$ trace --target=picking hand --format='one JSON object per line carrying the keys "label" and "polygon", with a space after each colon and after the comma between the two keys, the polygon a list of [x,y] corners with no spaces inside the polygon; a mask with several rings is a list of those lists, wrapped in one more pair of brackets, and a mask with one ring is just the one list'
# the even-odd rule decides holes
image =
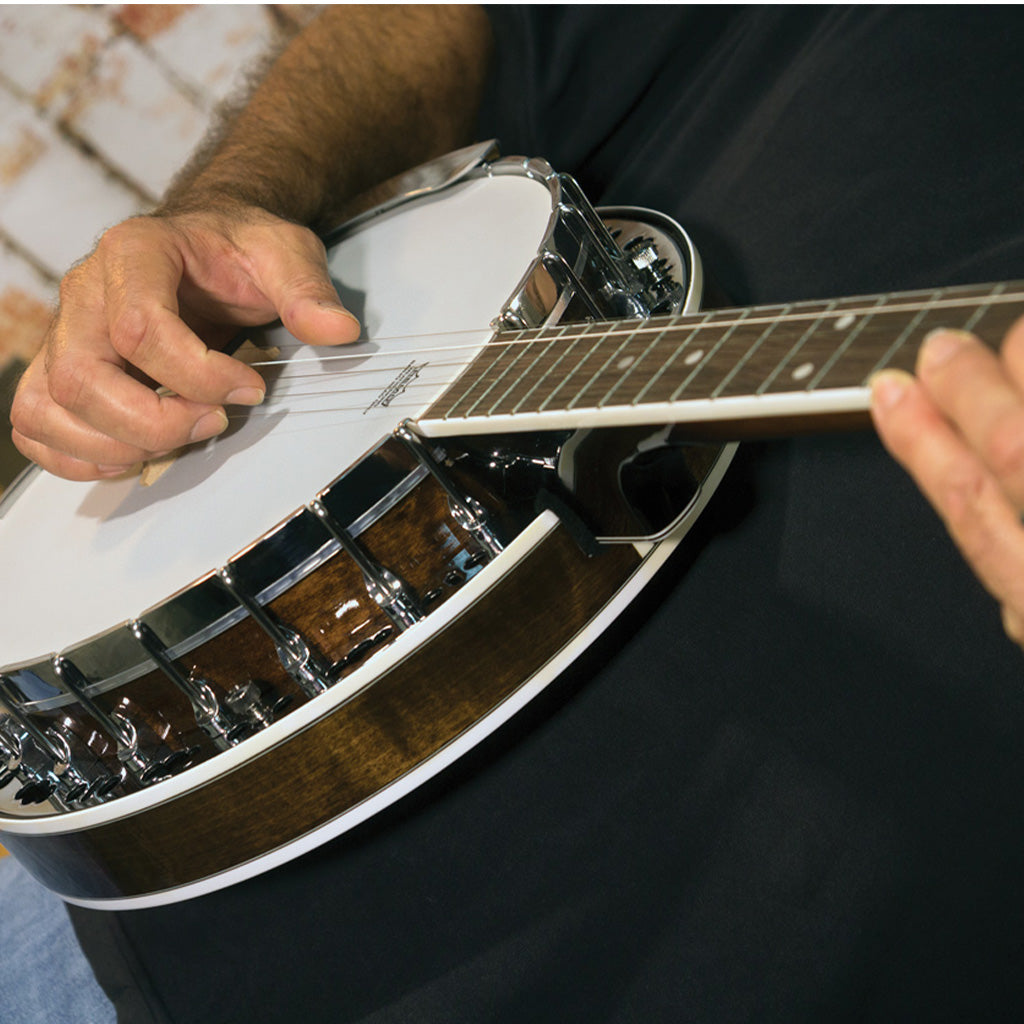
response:
{"label": "picking hand", "polygon": [[969,333],[941,330],[928,337],[919,355],[915,377],[896,371],[883,371],[873,382],[873,415],[877,429],[888,450],[908,471],[935,508],[975,573],[1001,605],[1004,628],[1014,641],[1024,646],[1024,528],[1020,519],[1024,506],[1024,320],[1019,320],[1009,332],[998,356]]}
{"label": "picking hand", "polygon": [[233,337],[238,328],[280,319],[292,334],[309,345],[350,343],[359,336],[359,322],[343,308],[328,275],[323,246],[312,232],[257,209],[245,208],[232,213],[186,213],[171,217],[139,217],[107,231],[92,254],[68,273],[61,284],[60,305],[40,351],[23,376],[12,407],[12,441],[23,454],[56,475],[82,481],[117,475],[154,455],[215,436],[228,426],[224,405],[257,406],[263,399],[265,384],[257,371],[217,350]]}

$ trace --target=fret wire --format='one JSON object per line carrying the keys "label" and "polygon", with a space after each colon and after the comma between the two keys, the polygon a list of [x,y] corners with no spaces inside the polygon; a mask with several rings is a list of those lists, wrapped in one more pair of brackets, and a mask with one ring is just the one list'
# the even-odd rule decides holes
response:
{"label": "fret wire", "polygon": [[[487,397],[523,356],[528,349],[528,343],[522,346],[515,354],[510,363],[501,370],[497,376],[469,409],[463,414],[468,417],[473,415],[477,408]],[[522,334],[519,339],[522,340]]]}
{"label": "fret wire", "polygon": [[[827,360],[818,372],[806,385],[805,390],[809,391],[814,390],[821,381],[849,348],[855,339],[867,325],[876,314],[871,313],[864,316],[858,317],[858,323],[856,329],[847,333],[846,338]],[[883,305],[886,295],[878,298],[876,305]]]}
{"label": "fret wire", "polygon": [[783,307],[784,313],[764,331],[760,334],[758,338],[715,389],[709,397],[714,398],[718,397],[728,384],[757,351],[772,332],[787,315],[792,308],[792,303]]}
{"label": "fret wire", "polygon": [[[539,407],[539,412],[551,406],[569,383],[595,355],[600,358],[600,347],[619,333],[623,336],[617,348],[589,378],[567,408],[575,407],[629,345],[643,340],[644,333],[652,333],[651,341],[597,405],[606,406],[652,352],[658,351],[673,330],[684,339],[631,403],[639,405],[684,351],[692,351],[692,344],[712,316],[731,315],[733,320],[720,319],[713,324],[726,332],[667,399],[676,402],[698,374],[705,372],[736,332],[763,323],[769,326],[709,396],[717,397],[756,356],[776,327],[805,320],[814,321],[756,391],[759,396],[773,385],[835,308],[838,300],[831,301],[825,310],[799,311],[803,303],[787,306],[785,314],[765,314],[766,307],[689,314],[635,328],[612,330],[599,337]],[[525,339],[526,331],[499,337],[496,354],[487,359],[487,345],[469,365],[473,377],[455,399],[445,399],[443,418],[479,415],[477,411],[516,369],[518,380],[509,385],[491,407],[515,395],[515,388],[524,386],[539,366],[541,374],[512,409],[517,413],[562,364],[590,330],[590,324],[546,369],[542,369],[557,342],[564,345],[570,324],[565,326],[547,344],[543,351],[529,359],[526,369],[520,369],[525,351],[537,338]],[[844,313],[864,318],[808,384],[808,388],[816,388],[864,330],[875,331],[870,326],[880,313],[916,312],[914,316],[870,372],[886,367],[928,314],[944,310],[973,307],[964,329],[970,331],[993,306],[1020,302],[1023,297],[1019,281],[993,285],[986,302],[980,304],[977,284],[933,291],[927,303],[903,301],[900,293],[870,297],[875,303],[846,309]],[[458,406],[471,402],[468,411],[456,412]],[[473,393],[483,385],[485,389],[474,402]],[[955,293],[970,289],[975,293],[966,297]],[[497,378],[487,385],[488,376],[497,371]],[[844,301],[864,302],[867,296]],[[497,370],[511,354],[511,362]],[[510,352],[519,345],[520,352]]]}
{"label": "fret wire", "polygon": [[599,337],[569,374],[555,389],[541,405],[537,411],[543,411],[550,404],[554,397],[568,382],[572,377],[585,363],[604,339],[612,332],[606,332],[606,334]]}
{"label": "fret wire", "polygon": [[[886,312],[898,313],[917,310],[920,305],[916,302],[900,303],[898,297],[899,293],[893,293],[897,299],[892,305],[880,310],[876,303],[886,295],[850,297],[859,301],[875,300],[876,305],[864,305],[844,310],[843,312],[856,316]],[[766,307],[755,306],[735,311],[740,314],[732,324],[749,326],[772,323],[775,318],[771,316],[753,315]],[[936,302],[934,308],[939,309],[975,306],[977,296],[960,298],[950,298]],[[1024,291],[1019,291],[993,298],[993,303],[1004,304],[1024,300]],[[807,312],[809,313],[791,313],[785,318],[789,323],[812,319],[821,313]],[[691,326],[683,322],[694,314],[687,314],[678,318],[677,326],[682,328]],[[717,326],[730,326],[730,321],[721,321]],[[721,313],[726,311],[716,309],[715,313]]]}
{"label": "fret wire", "polygon": [[[590,379],[583,388],[578,390],[577,395],[570,402],[566,408],[574,408],[577,402],[589,388],[601,375],[609,365],[622,351],[636,335],[637,331],[635,329],[623,339],[613,353],[609,355],[599,369],[593,373]],[[607,332],[601,340],[607,340],[611,332]]]}
{"label": "fret wire", "polygon": [[[711,360],[736,330],[741,326],[749,326],[743,322],[747,319],[743,316],[734,322],[707,354],[698,363],[691,372],[673,392],[668,401],[676,401],[689,384],[696,376]],[[649,389],[656,381],[652,380],[645,391]]]}
{"label": "fret wire", "polygon": [[870,379],[872,375],[885,367],[916,329],[918,325],[928,312],[934,308],[935,296],[942,294],[942,289],[932,291],[933,300],[922,305],[918,312],[867,375],[866,379]]}
{"label": "fret wire", "polygon": [[[513,413],[519,412],[522,406],[552,371],[564,355],[564,351],[559,356],[552,367],[539,373],[537,380],[517,403],[512,410]],[[553,337],[545,348],[536,358],[527,371],[528,374],[538,362],[542,362],[548,355],[551,349],[558,343],[562,341],[570,325],[567,324]]]}
{"label": "fret wire", "polygon": [[[856,297],[845,301],[874,299],[875,305],[864,305],[848,309],[843,312],[856,316],[888,312],[895,313],[920,309],[919,302],[899,302],[899,293],[892,293],[894,300],[892,305],[880,310],[878,303],[886,298],[886,294]],[[722,320],[716,326],[728,327],[742,322],[746,327],[761,323],[770,324],[779,318],[773,316],[754,315],[767,307],[755,306],[734,311],[739,314],[734,321]],[[952,297],[930,302],[935,309],[952,308],[976,305],[976,296]],[[675,326],[682,330],[699,325],[692,322],[700,314],[683,314],[672,318]],[[796,312],[788,314],[782,319],[788,322],[822,318],[823,314],[819,312]],[[1024,300],[1024,292],[1014,292],[993,297],[992,302],[1007,303]],[[636,330],[637,335],[649,332],[663,333],[664,329],[657,322],[645,321],[643,326]],[[701,327],[709,315],[733,311],[715,310],[705,312],[701,317]],[[809,300],[793,306],[810,305],[822,300]],[[835,299],[830,302],[830,307],[840,300]],[[611,330],[608,336],[614,335],[618,330]],[[954,289],[941,289],[947,294]],[[978,286],[957,286],[965,289]]]}
{"label": "fret wire", "polygon": [[791,363],[808,339],[814,335],[821,325],[835,310],[836,305],[839,300],[833,299],[827,305],[825,309],[820,312],[817,318],[808,327],[795,346],[793,346],[783,359],[761,385],[757,388],[756,395],[762,395],[771,386],[787,365]]}
{"label": "fret wire", "polygon": [[[478,359],[487,353],[492,348],[497,349],[486,369],[478,374],[468,385],[454,402],[448,401],[444,418],[450,418],[455,415],[454,411],[460,404],[468,399],[471,392],[488,374],[507,351],[510,346],[520,339],[526,331],[515,332],[515,339],[494,345],[487,345],[469,365],[469,369],[475,366]],[[460,418],[467,414],[459,413]]]}
{"label": "fret wire", "polygon": [[[990,301],[975,309],[975,311],[965,326],[963,330],[972,331],[975,325],[986,312],[991,308],[992,302]],[[1000,283],[995,286],[990,294],[990,299],[1002,293],[1005,289],[1005,283]]]}
{"label": "fret wire", "polygon": [[[562,361],[569,355],[579,342],[584,335],[582,333],[578,333],[571,339],[571,343],[561,351],[552,366],[545,371],[516,407],[517,412],[521,406],[540,385],[544,380],[552,375]],[[576,330],[580,329],[578,324],[566,325],[565,331],[571,326]]]}
{"label": "fret wire", "polygon": [[[557,341],[563,336],[569,326],[564,324],[548,342],[540,353],[536,355],[525,371],[520,373],[518,379],[508,386],[500,397],[491,405],[490,412],[494,411],[516,387],[520,385],[537,363],[551,347]],[[529,349],[538,339],[534,338],[529,341],[517,357],[516,361],[524,355],[528,353]],[[512,368],[510,364],[505,372]]]}
{"label": "fret wire", "polygon": [[[709,311],[700,316],[700,323],[678,323],[679,317],[669,323],[656,333],[652,340],[640,355],[606,394],[598,404],[599,409],[605,407],[610,401],[614,392],[624,385],[628,377],[632,375],[641,362],[659,345],[669,331],[673,329],[690,332],[684,341],[679,343],[668,362],[671,363],[707,323],[714,312]],[[634,405],[646,391],[646,387],[633,402]],[[634,332],[634,338],[642,332],[638,330]],[[668,364],[665,364],[659,373],[664,371]]]}
{"label": "fret wire", "polygon": [[[634,406],[641,404],[644,396],[654,385],[660,377],[664,374],[686,346],[705,324],[692,326],[689,337],[680,345],[676,346],[671,356],[667,361],[663,362],[652,378],[648,382],[632,400],[630,404]],[[667,327],[659,333],[643,355],[645,355],[661,342],[671,327]]]}

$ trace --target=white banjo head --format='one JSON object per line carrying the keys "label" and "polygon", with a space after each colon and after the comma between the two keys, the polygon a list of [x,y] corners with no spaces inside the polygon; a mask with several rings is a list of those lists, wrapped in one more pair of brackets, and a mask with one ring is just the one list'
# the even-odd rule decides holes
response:
{"label": "white banjo head", "polygon": [[82,485],[38,472],[5,508],[0,524],[0,558],[6,594],[0,624],[0,666],[39,660],[135,617],[218,567],[299,508],[401,422],[427,407],[489,338],[489,324],[514,291],[542,244],[553,212],[548,185],[531,177],[510,175],[467,181],[441,193],[444,202],[427,199],[372,220],[374,245],[366,245],[360,228],[330,252],[330,271],[365,330],[356,345],[327,350],[304,347],[282,328],[266,331],[266,343],[282,348],[281,364],[268,369],[269,392],[263,407],[237,415],[226,435],[190,449],[152,486],[144,489],[135,478]]}

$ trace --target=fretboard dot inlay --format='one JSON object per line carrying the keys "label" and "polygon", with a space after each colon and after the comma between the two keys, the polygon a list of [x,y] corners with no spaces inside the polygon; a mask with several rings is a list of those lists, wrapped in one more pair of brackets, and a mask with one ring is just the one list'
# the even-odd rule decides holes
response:
{"label": "fretboard dot inlay", "polygon": [[[656,317],[640,322],[595,322],[581,326],[498,333],[421,419],[439,436],[464,431],[526,430],[678,423],[693,429],[693,437],[734,439],[749,433],[781,433],[866,423],[870,375],[885,368],[912,370],[922,338],[939,325],[973,331],[994,349],[1024,309],[1024,281],[718,310]],[[437,425],[442,418],[452,424],[442,429]]]}

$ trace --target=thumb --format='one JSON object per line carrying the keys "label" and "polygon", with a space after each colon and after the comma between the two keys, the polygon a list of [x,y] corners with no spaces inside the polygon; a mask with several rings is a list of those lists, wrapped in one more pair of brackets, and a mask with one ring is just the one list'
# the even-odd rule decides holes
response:
{"label": "thumb", "polygon": [[323,244],[315,234],[307,229],[293,224],[282,224],[276,228],[273,243],[260,246],[253,270],[259,287],[277,312],[286,329],[301,342],[312,345],[334,345],[350,343],[358,339],[361,329],[358,319],[343,305],[330,278]]}

